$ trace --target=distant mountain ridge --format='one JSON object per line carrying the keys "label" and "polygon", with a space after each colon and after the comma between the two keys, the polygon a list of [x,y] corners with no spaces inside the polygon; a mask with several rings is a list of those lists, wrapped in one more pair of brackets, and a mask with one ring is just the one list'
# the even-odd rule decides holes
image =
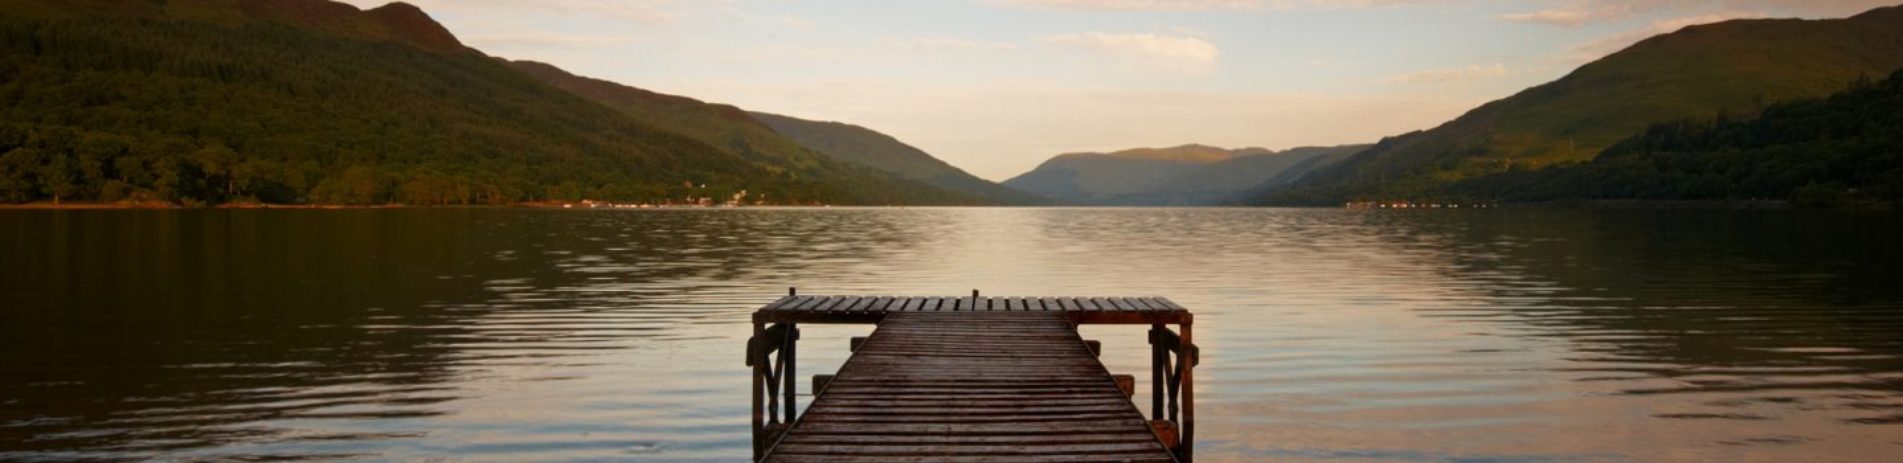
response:
{"label": "distant mountain ridge", "polygon": [[1448,183],[1467,178],[1589,159],[1614,143],[1655,124],[1687,119],[1709,119],[1721,113],[1751,114],[1775,102],[1826,96],[1861,77],[1886,75],[1903,65],[1903,7],[1882,7],[1845,19],[1808,20],[1786,19],[1737,20],[1691,27],[1647,39],[1578,69],[1560,79],[1481,106],[1436,128],[1387,138],[1366,151],[1291,186],[1266,188],[1251,195],[1250,203],[1269,205],[1337,205],[1349,200],[1402,199],[1429,196]]}
{"label": "distant mountain ridge", "polygon": [[1054,203],[1052,199],[1026,193],[972,175],[894,137],[852,124],[816,121],[753,111],[751,117],[775,131],[810,149],[842,161],[869,167],[964,194],[986,199],[1001,204],[1025,205]]}
{"label": "distant mountain ridge", "polygon": [[1166,148],[1139,148],[1106,153],[1068,153],[1053,157],[1031,171],[1008,180],[1004,184],[1024,191],[1080,204],[1161,206],[1209,205],[1231,202],[1238,195],[1267,184],[1275,185],[1300,179],[1308,172],[1335,163],[1365,147],[1357,145],[1334,147],[1306,147],[1277,152],[1261,148],[1226,149],[1203,145],[1191,144]]}

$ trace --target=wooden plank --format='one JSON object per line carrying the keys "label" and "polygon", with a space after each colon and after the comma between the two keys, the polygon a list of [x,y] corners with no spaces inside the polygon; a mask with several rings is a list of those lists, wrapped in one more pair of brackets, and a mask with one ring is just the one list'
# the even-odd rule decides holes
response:
{"label": "wooden plank", "polygon": [[866,297],[861,298],[843,310],[848,312],[867,312],[867,308],[877,301],[878,297]]}
{"label": "wooden plank", "polygon": [[838,302],[828,305],[825,310],[828,312],[849,312],[849,308],[863,299],[862,297],[854,296],[838,296]]}
{"label": "wooden plank", "polygon": [[953,456],[978,455],[1056,455],[1140,452],[1152,449],[1154,443],[1140,442],[1036,443],[980,444],[947,445],[916,443],[786,443],[776,449],[777,454],[862,455],[889,455],[906,456],[923,454]]}
{"label": "wooden plank", "polygon": [[788,303],[788,302],[796,300],[797,296],[791,295],[784,296],[765,306],[763,306],[761,310],[775,310]]}
{"label": "wooden plank", "polygon": [[980,455],[944,456],[940,455],[920,456],[880,455],[795,455],[775,456],[769,461],[791,463],[907,463],[922,462],[945,463],[1076,463],[1080,462],[1101,463],[1137,463],[1168,462],[1175,461],[1168,457],[1160,457],[1145,453],[1119,453],[1114,454],[1058,455]]}
{"label": "wooden plank", "polygon": [[[1175,461],[1124,391],[1078,337],[1063,298],[964,298],[886,302],[901,309],[884,311],[878,327],[828,383],[824,392],[768,451],[766,462],[828,461]],[[907,306],[930,307],[934,301],[945,311],[903,310]],[[847,310],[875,303],[850,302]],[[1115,308],[1111,301],[1102,301],[1099,310]]]}

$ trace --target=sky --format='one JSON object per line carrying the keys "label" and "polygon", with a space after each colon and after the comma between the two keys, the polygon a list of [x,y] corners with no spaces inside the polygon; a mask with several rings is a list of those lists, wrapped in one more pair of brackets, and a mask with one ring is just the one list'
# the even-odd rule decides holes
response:
{"label": "sky", "polygon": [[[1482,103],[1561,77],[1578,66],[1655,34],[1695,24],[1754,17],[1843,17],[1900,0],[721,0],[412,0],[469,44],[494,56],[548,62],[575,73],[656,91],[802,118],[853,123],[889,134],[981,177],[1004,181],[1057,154],[1198,143],[1226,147],[1285,148],[1374,142],[1386,136],[1435,127]],[[366,9],[385,0],[345,0]]]}

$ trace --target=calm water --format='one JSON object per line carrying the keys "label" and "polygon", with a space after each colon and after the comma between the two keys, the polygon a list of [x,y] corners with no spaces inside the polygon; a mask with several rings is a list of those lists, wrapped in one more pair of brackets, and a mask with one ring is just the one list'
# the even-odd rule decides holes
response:
{"label": "calm water", "polygon": [[[1205,359],[1198,373],[1198,456],[1204,461],[1895,461],[1903,447],[1903,220],[1892,214],[1489,210],[1385,211],[1186,209],[856,209],[622,211],[427,209],[419,210],[101,211],[0,211],[0,460],[252,459],[741,461],[748,455],[748,374],[742,355],[750,311],[796,285],[805,293],[1052,295],[1164,295],[1196,310]],[[846,339],[870,327],[805,327],[801,373],[831,372],[846,358]],[[1105,341],[1110,369],[1148,378],[1143,328],[1091,328],[1085,335]]]}

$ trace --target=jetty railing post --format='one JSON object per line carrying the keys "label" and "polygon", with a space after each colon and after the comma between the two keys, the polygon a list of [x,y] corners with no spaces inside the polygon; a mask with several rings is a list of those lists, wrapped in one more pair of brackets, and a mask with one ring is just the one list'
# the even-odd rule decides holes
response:
{"label": "jetty railing post", "polygon": [[1182,356],[1178,358],[1182,365],[1181,375],[1183,403],[1182,431],[1179,449],[1179,459],[1185,463],[1193,462],[1194,422],[1194,399],[1193,372],[1199,361],[1199,351],[1193,342],[1192,333],[1192,321],[1186,317],[1180,326]]}
{"label": "jetty railing post", "polygon": [[1159,324],[1153,324],[1149,336],[1152,357],[1151,386],[1152,410],[1151,419],[1164,419],[1164,385],[1165,377],[1164,371],[1166,359],[1166,352],[1161,343],[1161,332],[1166,330],[1165,325]]}
{"label": "jetty railing post", "polygon": [[753,458],[756,462],[763,456],[765,441],[765,407],[764,400],[767,363],[760,356],[759,341],[764,339],[765,329],[763,324],[755,322],[753,328],[753,334],[747,345],[747,363],[753,367],[752,382],[752,420],[753,442]]}
{"label": "jetty railing post", "polygon": [[785,366],[780,378],[783,382],[784,400],[784,423],[790,424],[794,422],[796,407],[796,387],[797,382],[795,349],[799,334],[796,323],[785,323],[785,340],[780,354],[784,361]]}

